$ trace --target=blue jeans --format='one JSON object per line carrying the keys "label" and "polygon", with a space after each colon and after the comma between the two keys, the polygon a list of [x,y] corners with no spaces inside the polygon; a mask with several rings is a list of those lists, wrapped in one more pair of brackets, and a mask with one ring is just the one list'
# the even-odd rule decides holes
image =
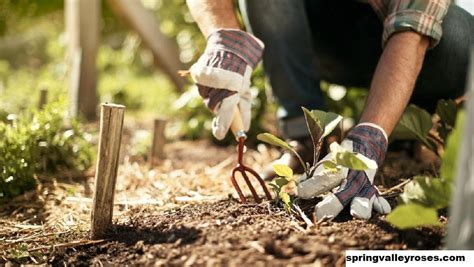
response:
{"label": "blue jeans", "polygon": [[[325,109],[324,99],[320,87],[321,80],[346,86],[369,87],[375,69],[382,52],[381,44],[383,27],[381,22],[369,5],[352,0],[240,0],[241,10],[248,29],[265,43],[263,62],[266,75],[270,82],[274,94],[280,105],[278,116],[283,134],[288,138],[300,138],[308,135],[302,113],[301,106],[311,109]],[[412,97],[410,101],[432,112],[438,100],[442,98],[454,98],[462,95],[465,89],[465,83],[469,61],[470,47],[474,42],[474,18],[466,11],[454,5],[449,9],[443,23],[443,36],[438,46],[428,51]]]}

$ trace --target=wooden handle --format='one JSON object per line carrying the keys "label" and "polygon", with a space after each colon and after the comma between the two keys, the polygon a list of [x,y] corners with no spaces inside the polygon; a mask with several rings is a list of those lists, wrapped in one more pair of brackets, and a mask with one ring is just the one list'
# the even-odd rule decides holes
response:
{"label": "wooden handle", "polygon": [[240,132],[244,131],[244,126],[242,117],[239,109],[237,105],[234,110],[233,120],[231,125],[231,129],[234,135],[238,138],[237,133]]}

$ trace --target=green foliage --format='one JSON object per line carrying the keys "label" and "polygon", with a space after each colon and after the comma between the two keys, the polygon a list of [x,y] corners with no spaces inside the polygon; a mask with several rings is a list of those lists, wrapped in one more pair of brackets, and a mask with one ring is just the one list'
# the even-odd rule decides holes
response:
{"label": "green foliage", "polygon": [[301,157],[292,146],[287,143],[279,138],[269,133],[262,133],[257,135],[257,139],[263,142],[267,143],[271,145],[277,146],[289,151],[295,155],[298,159],[303,168],[308,175],[309,175],[309,169],[308,167]]}
{"label": "green foliage", "polygon": [[294,151],[293,147],[284,141],[277,137],[269,133],[262,133],[257,136],[257,139],[268,144],[272,145],[285,149],[292,151]]}
{"label": "green foliage", "polygon": [[446,100],[442,99],[437,102],[436,113],[440,119],[438,130],[439,135],[445,143],[447,141],[447,137],[453,129],[455,125],[458,112],[459,109],[456,103],[452,99]]}
{"label": "green foliage", "polygon": [[432,123],[431,116],[428,112],[420,108],[415,105],[411,104],[407,108],[404,113],[392,135],[392,138],[399,139],[415,139],[420,141],[427,147],[433,151],[437,152],[436,146],[433,141],[428,138],[428,134],[431,129],[433,125]]}
{"label": "green foliage", "polygon": [[439,121],[436,126],[437,134],[431,132],[433,127],[432,116],[427,111],[412,104],[408,106],[393,133],[392,134],[391,139],[398,139],[417,140],[441,157],[444,152],[443,147],[447,140],[447,136],[450,134],[454,127],[459,108],[457,104],[452,99],[446,100],[442,99],[438,101],[436,109],[436,114],[439,118]]}
{"label": "green foliage", "polygon": [[343,118],[339,115],[330,112],[326,112],[318,110],[314,110],[310,111],[303,107],[307,126],[313,141],[314,157],[313,164],[311,168],[308,167],[309,164],[304,162],[300,155],[295,151],[296,150],[284,141],[273,135],[268,133],[258,134],[257,139],[268,144],[280,147],[293,153],[299,160],[307,176],[308,177],[312,176],[317,167],[322,164],[326,168],[332,170],[337,170],[338,168],[345,167],[357,170],[375,169],[377,167],[375,162],[367,158],[360,154],[351,152],[346,150],[334,142],[331,146],[331,151],[334,157],[317,163],[320,147],[323,138],[331,133]]}
{"label": "green foliage", "polygon": [[435,226],[440,225],[437,214],[436,209],[426,207],[421,205],[415,204],[407,204],[399,206],[392,211],[387,217],[387,221],[401,229],[413,228],[421,225],[426,226]]}
{"label": "green foliage", "polygon": [[446,149],[440,171],[440,178],[435,178],[424,176],[417,176],[404,187],[404,191],[401,197],[403,204],[396,208],[387,218],[390,223],[401,229],[421,226],[434,225],[438,225],[437,214],[437,210],[447,207],[451,198],[453,188],[459,143],[460,142],[464,119],[464,112],[458,112],[456,122],[456,126],[452,131],[448,139]]}
{"label": "green foliage", "polygon": [[415,176],[411,182],[406,185],[403,192],[400,197],[404,203],[416,203],[424,206],[433,208],[438,209],[446,207],[449,203],[451,192],[451,184],[444,179],[428,177],[429,176]]}
{"label": "green foliage", "polygon": [[[288,191],[291,191],[291,187],[294,187],[296,183],[293,176],[293,170],[285,165],[280,164],[276,164],[272,166],[277,176],[270,184],[270,185],[274,191],[276,196],[278,196],[277,200],[279,199],[283,204],[286,211],[290,212],[293,208],[292,203],[293,205],[292,199]],[[286,190],[287,187],[290,187],[290,189]]]}
{"label": "green foliage", "polygon": [[447,138],[445,152],[442,159],[443,160],[442,164],[440,168],[440,176],[444,179],[450,182],[453,182],[455,177],[456,165],[458,157],[458,152],[460,145],[461,139],[462,141],[461,135],[463,132],[463,128],[465,119],[465,115],[464,111],[457,112],[457,117],[455,125],[456,126]]}
{"label": "green foliage", "polygon": [[368,162],[369,159],[365,158],[363,155],[347,151],[342,151],[344,152],[339,152],[335,153],[335,159],[334,161],[335,165],[341,166],[344,167],[355,170],[366,170],[372,167],[373,170],[374,165],[369,163]]}
{"label": "green foliage", "polygon": [[[329,135],[338,125],[343,118],[342,116],[335,113],[322,111],[320,110],[311,110],[311,114],[314,116],[311,116],[312,119],[318,121],[323,131],[321,138],[323,138]],[[306,114],[307,109],[304,109]]]}
{"label": "green foliage", "polygon": [[35,184],[35,174],[55,173],[65,171],[82,172],[92,165],[93,155],[90,143],[90,137],[84,133],[77,121],[72,121],[70,128],[66,128],[64,119],[65,111],[65,104],[58,102],[47,105],[42,111],[25,112],[10,123],[0,122],[0,201],[15,196],[33,188]]}

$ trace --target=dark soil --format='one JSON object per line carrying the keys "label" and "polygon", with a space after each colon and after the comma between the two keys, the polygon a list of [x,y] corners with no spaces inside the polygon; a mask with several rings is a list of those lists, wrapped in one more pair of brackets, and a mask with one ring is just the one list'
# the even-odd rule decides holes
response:
{"label": "dark soil", "polygon": [[[174,159],[154,169],[158,175],[150,177],[142,173],[139,165],[123,164],[116,198],[143,196],[144,199],[163,200],[163,204],[137,205],[126,208],[117,206],[114,212],[115,225],[104,241],[88,245],[88,227],[90,207],[79,202],[67,202],[68,189],[73,188],[77,197],[90,197],[82,183],[75,185],[60,183],[42,184],[33,198],[25,194],[19,201],[0,208],[0,265],[7,263],[47,263],[57,266],[147,265],[186,266],[343,266],[345,251],[349,249],[365,250],[370,249],[442,249],[445,228],[424,228],[406,231],[395,229],[386,222],[385,217],[374,213],[372,219],[366,221],[352,219],[347,209],[333,221],[320,223],[308,229],[302,221],[289,216],[284,210],[271,203],[241,205],[232,197],[226,198],[227,194],[235,191],[227,184],[223,183],[233,165],[231,160],[225,166],[226,159],[235,157],[235,149],[215,148],[204,142],[183,143],[168,146],[169,158]],[[394,209],[398,203],[397,199],[403,188],[399,184],[415,175],[424,174],[436,176],[437,164],[422,164],[403,152],[390,152],[382,169],[375,179],[375,183]],[[247,152],[247,160],[263,165],[270,163],[271,151]],[[221,196],[217,202],[196,201],[192,202],[177,201],[177,196],[206,197],[215,195]],[[20,258],[9,249],[24,246],[29,250],[36,248],[34,252]],[[65,230],[57,230],[55,226],[71,218],[78,222],[76,228],[72,226]],[[312,208],[321,198],[299,204],[311,219]],[[67,245],[51,249],[52,245]],[[47,233],[51,237],[40,237]],[[73,240],[82,242],[72,244]],[[441,221],[446,224],[444,216]],[[29,228],[23,229],[27,223]]]}
{"label": "dark soil", "polygon": [[126,222],[116,225],[104,243],[67,249],[53,259],[53,265],[70,265],[83,266],[108,264],[121,265],[125,264],[187,266],[236,266],[240,264],[269,266],[280,266],[301,265],[319,263],[323,266],[343,266],[345,249],[440,249],[444,232],[443,228],[400,231],[391,227],[383,218],[376,215],[368,221],[351,219],[347,210],[336,221],[320,223],[305,231],[304,225],[268,203],[242,205],[231,199],[219,202],[194,205],[186,205],[179,209],[159,212],[149,208],[132,210]]}

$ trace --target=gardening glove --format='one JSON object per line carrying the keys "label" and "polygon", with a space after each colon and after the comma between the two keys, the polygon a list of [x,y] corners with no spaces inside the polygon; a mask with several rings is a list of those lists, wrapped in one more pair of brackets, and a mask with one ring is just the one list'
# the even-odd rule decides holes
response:
{"label": "gardening glove", "polygon": [[251,118],[251,102],[252,98],[250,90],[250,78],[253,70],[260,60],[262,56],[264,46],[262,42],[254,36],[241,30],[229,29],[220,29],[209,35],[206,48],[204,53],[190,69],[191,78],[196,82],[200,94],[204,99],[207,106],[216,116],[213,120],[212,131],[215,137],[220,140],[224,138],[229,129],[233,119],[234,110],[237,105],[240,110],[242,117],[245,131],[249,130]]}
{"label": "gardening glove", "polygon": [[[351,204],[350,209],[351,215],[357,218],[366,219],[370,219],[372,212],[372,208],[382,214],[386,214],[390,212],[391,208],[389,204],[384,198],[380,196],[378,190],[372,183],[377,170],[377,166],[381,165],[385,156],[387,148],[387,138],[383,129],[374,124],[367,123],[363,123],[358,125],[350,131],[348,135],[341,145],[344,149],[358,153],[376,162],[371,168],[364,171],[360,171],[343,168],[336,172],[326,172],[322,166],[316,170],[314,175],[307,179],[302,179],[298,186],[298,195],[303,198],[310,198],[316,196],[321,193],[338,185],[338,182],[343,181],[335,193],[331,193],[315,206],[315,214],[317,221],[334,218],[341,212],[346,205]],[[336,152],[331,151],[327,157]]]}

